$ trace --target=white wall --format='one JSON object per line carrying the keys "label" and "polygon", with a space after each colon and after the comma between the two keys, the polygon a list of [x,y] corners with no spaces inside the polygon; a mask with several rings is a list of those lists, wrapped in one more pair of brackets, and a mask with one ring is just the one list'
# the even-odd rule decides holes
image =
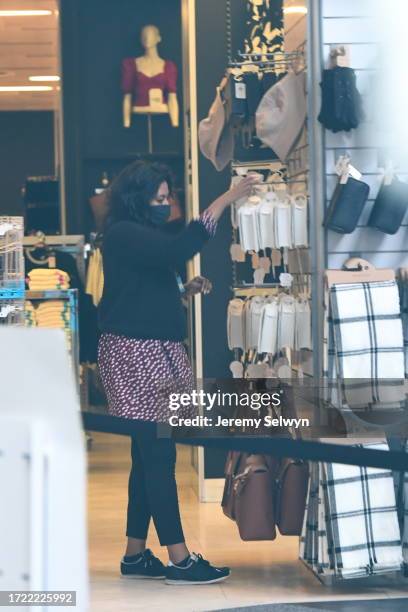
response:
{"label": "white wall", "polygon": [[[373,15],[380,4],[378,0],[322,0],[322,28],[323,46],[322,51],[325,63],[328,59],[331,45],[348,45],[350,54],[350,66],[356,70],[358,88],[363,97],[366,119],[360,127],[348,134],[344,133],[335,134],[325,131],[326,195],[328,205],[337,181],[334,169],[335,160],[343,153],[348,152],[351,156],[352,162],[363,174],[363,178],[370,186],[370,199],[355,232],[345,236],[329,231],[327,237],[327,262],[329,268],[339,268],[350,255],[359,255],[369,260],[378,267],[390,267],[395,268],[408,265],[408,218],[404,219],[403,226],[395,236],[389,236],[367,227],[367,220],[382,181],[382,172],[378,165],[388,143],[388,136],[375,121],[375,94],[379,76],[376,70],[379,58],[380,29]],[[402,180],[408,180],[408,163],[399,166],[399,175]]]}

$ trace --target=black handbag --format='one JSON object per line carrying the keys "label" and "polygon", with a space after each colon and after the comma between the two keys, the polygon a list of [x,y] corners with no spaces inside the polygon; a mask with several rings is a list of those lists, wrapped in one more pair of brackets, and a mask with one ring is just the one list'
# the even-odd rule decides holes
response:
{"label": "black handbag", "polygon": [[369,226],[377,229],[387,234],[395,234],[401,226],[408,207],[408,184],[401,181],[395,176],[390,185],[383,184],[381,187],[373,207],[368,223]]}
{"label": "black handbag", "polygon": [[352,233],[356,227],[369,195],[369,185],[359,180],[349,177],[346,183],[338,183],[329,206],[326,212],[324,223],[325,227],[339,233],[345,234]]}

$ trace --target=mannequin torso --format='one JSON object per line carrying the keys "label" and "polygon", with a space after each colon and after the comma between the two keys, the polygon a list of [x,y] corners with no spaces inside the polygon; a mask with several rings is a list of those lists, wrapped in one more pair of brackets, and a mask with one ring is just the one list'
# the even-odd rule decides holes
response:
{"label": "mannequin torso", "polygon": [[179,121],[179,113],[176,89],[177,69],[174,63],[159,56],[157,45],[161,39],[158,29],[154,26],[145,26],[142,31],[142,43],[145,48],[145,55],[134,58],[124,58],[122,65],[122,88],[124,92],[123,114],[125,127],[130,127],[132,113],[143,114],[169,114],[172,127],[178,127]]}

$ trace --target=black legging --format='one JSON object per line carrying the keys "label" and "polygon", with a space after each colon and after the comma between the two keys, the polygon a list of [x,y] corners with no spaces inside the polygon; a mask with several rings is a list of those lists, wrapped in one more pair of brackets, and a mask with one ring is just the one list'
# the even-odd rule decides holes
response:
{"label": "black legging", "polygon": [[158,437],[149,427],[145,431],[132,437],[131,453],[132,457],[132,468],[130,473],[128,490],[129,496],[127,515],[127,528],[126,535],[133,538],[146,539],[151,518],[152,518],[159,538],[160,544],[166,546],[184,542],[184,538],[179,511],[177,488],[175,476],[176,452],[175,444],[171,439]]}

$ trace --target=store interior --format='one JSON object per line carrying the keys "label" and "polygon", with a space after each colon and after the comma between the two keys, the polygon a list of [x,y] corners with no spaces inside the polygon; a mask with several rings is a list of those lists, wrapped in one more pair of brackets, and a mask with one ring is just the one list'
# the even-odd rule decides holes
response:
{"label": "store interior", "polygon": [[[235,379],[288,379],[319,381],[330,369],[325,304],[325,269],[342,270],[346,260],[368,261],[376,270],[365,271],[374,282],[398,282],[404,337],[391,379],[399,379],[398,364],[401,356],[402,378],[406,378],[408,327],[406,217],[395,231],[378,231],[371,221],[382,188],[396,178],[389,151],[391,146],[375,128],[371,98],[379,39],[366,2],[318,0],[150,0],[146,3],[123,0],[0,0],[0,149],[1,219],[20,218],[25,223],[14,227],[13,240],[21,241],[24,254],[23,285],[14,284],[12,298],[0,289],[1,325],[64,329],[82,418],[87,467],[87,551],[91,611],[174,610],[274,609],[271,605],[326,602],[326,610],[343,610],[339,602],[365,602],[398,611],[406,608],[408,580],[408,481],[401,468],[385,473],[394,501],[387,500],[400,550],[386,567],[352,575],[333,562],[321,541],[309,545],[314,532],[321,534],[329,510],[319,507],[319,522],[311,498],[325,498],[328,477],[317,457],[305,456],[302,466],[308,465],[301,525],[295,534],[245,541],[221,504],[229,448],[178,445],[177,474],[182,519],[189,546],[217,565],[230,565],[233,577],[224,583],[173,589],[158,582],[121,580],[118,565],[123,554],[131,441],[124,424],[110,416],[97,365],[97,307],[103,291],[102,250],[107,188],[122,169],[139,158],[168,164],[175,178],[170,231],[177,232],[245,174],[255,172],[259,178],[250,203],[235,205],[221,220],[211,244],[181,271],[183,282],[200,274],[212,280],[212,294],[191,298],[185,306],[189,333],[186,346],[196,379],[204,384]],[[162,109],[146,112],[131,108],[131,87],[124,76],[126,61],[147,52],[141,29],[153,24],[160,56],[177,71]],[[338,423],[326,412],[321,427],[331,435],[304,438],[334,444],[342,449],[360,444],[395,451],[393,459],[406,466],[408,429],[401,406],[392,422],[393,434],[373,436],[365,416],[341,420],[353,434],[333,436]],[[322,70],[329,68],[353,68],[359,97],[355,105],[364,109],[353,126],[329,128],[320,120]],[[202,128],[224,75],[235,85],[258,83],[253,110],[246,95],[232,94],[233,146],[222,155],[205,145]],[[351,180],[368,184],[364,210],[351,231],[337,230],[327,211],[350,163],[358,170]],[[260,113],[269,90],[281,82],[288,84],[282,140],[272,149],[261,136]],[[279,313],[278,350],[272,350],[264,318],[254,341],[240,323],[252,307]],[[254,231],[248,209],[265,201],[275,210],[273,237]],[[301,402],[301,413],[316,418],[314,389]],[[165,555],[152,526],[149,535],[149,548],[165,562]],[[406,185],[408,161],[399,156],[398,179]],[[282,340],[289,327],[280,323],[285,315],[295,321],[290,341]],[[393,270],[393,277],[375,276],[380,269]],[[243,120],[239,111],[243,96],[247,105]],[[401,423],[398,441],[394,423]]]}

